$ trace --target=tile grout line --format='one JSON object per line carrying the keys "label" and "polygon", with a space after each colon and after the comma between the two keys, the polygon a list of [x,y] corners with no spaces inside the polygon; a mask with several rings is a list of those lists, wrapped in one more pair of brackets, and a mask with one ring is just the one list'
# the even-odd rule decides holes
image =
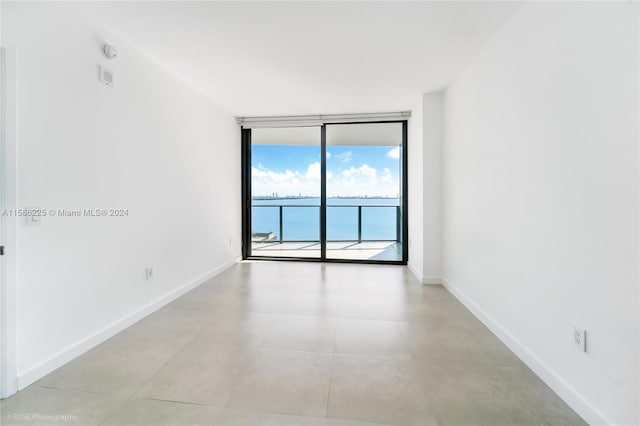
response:
{"label": "tile grout line", "polygon": [[163,365],[156,370],[153,374],[140,384],[136,389],[127,399],[131,399],[132,397],[136,397],[139,392],[145,385],[153,380],[158,374],[161,371],[180,354],[184,352],[187,347],[194,341],[195,341],[196,337],[203,333],[207,326],[206,326],[199,332],[193,335],[190,339],[186,341],[184,345],[163,363]]}
{"label": "tile grout line", "polygon": [[327,398],[325,420],[325,424],[329,414],[329,410],[331,394],[331,386],[333,381],[333,377],[334,363],[336,355],[335,348],[336,341],[339,322],[339,319],[335,319],[335,326],[332,345],[331,363],[330,370],[329,379],[329,383],[327,391]]}

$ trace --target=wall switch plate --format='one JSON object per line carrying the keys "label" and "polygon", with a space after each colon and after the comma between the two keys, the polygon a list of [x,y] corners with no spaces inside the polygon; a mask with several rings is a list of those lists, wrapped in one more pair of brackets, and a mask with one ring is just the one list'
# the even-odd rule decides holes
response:
{"label": "wall switch plate", "polygon": [[100,81],[106,85],[106,86],[113,87],[114,81],[114,75],[112,71],[108,69],[101,66],[99,68],[99,77]]}
{"label": "wall switch plate", "polygon": [[[28,214],[26,215],[25,216],[25,222],[26,226],[39,226],[42,222],[42,216],[41,216],[37,214]],[[37,211],[41,210],[40,209],[30,208],[26,210]]]}
{"label": "wall switch plate", "polygon": [[574,326],[573,335],[574,346],[581,352],[587,352],[586,340],[587,334],[586,330],[576,326]]}

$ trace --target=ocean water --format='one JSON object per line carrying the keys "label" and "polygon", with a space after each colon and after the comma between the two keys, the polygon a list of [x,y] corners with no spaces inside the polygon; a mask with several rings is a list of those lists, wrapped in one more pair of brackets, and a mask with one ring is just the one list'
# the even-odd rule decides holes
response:
{"label": "ocean water", "polygon": [[[358,239],[358,206],[362,206],[362,240],[396,240],[396,224],[399,202],[399,198],[327,198],[327,241],[349,241]],[[297,199],[280,199],[252,200],[252,233],[265,233],[272,232],[279,239],[279,206],[282,206],[283,224],[282,234],[285,241],[318,241],[320,232],[320,198],[301,198]]]}

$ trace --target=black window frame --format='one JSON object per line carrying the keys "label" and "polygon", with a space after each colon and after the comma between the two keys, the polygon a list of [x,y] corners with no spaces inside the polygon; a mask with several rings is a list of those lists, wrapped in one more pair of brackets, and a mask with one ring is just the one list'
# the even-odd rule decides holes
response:
{"label": "black window frame", "polygon": [[[308,257],[257,256],[251,254],[251,209],[252,205],[251,192],[251,128],[241,127],[241,174],[242,196],[242,260],[284,261],[296,261],[330,263],[376,264],[397,265],[407,265],[409,257],[408,248],[408,175],[407,171],[408,155],[408,120],[381,120],[379,121],[366,121],[325,123],[320,126],[321,136],[321,151],[320,238],[321,250],[321,256],[312,258]],[[327,208],[326,197],[326,126],[354,124],[377,124],[379,123],[402,123],[401,164],[401,198],[400,202],[401,222],[401,238],[402,256],[401,260],[342,259],[331,259],[326,257],[326,212]]]}

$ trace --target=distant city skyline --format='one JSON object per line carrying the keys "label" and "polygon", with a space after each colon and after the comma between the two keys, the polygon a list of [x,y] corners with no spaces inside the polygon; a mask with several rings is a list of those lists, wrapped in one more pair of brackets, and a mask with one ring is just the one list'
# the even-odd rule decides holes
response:
{"label": "distant city skyline", "polygon": [[[399,177],[400,156],[399,147],[361,146],[329,146],[327,150],[327,197],[357,198],[362,197],[380,197],[393,198],[398,197],[400,192]],[[257,197],[320,197],[320,146],[253,145],[252,150],[252,196]]]}

